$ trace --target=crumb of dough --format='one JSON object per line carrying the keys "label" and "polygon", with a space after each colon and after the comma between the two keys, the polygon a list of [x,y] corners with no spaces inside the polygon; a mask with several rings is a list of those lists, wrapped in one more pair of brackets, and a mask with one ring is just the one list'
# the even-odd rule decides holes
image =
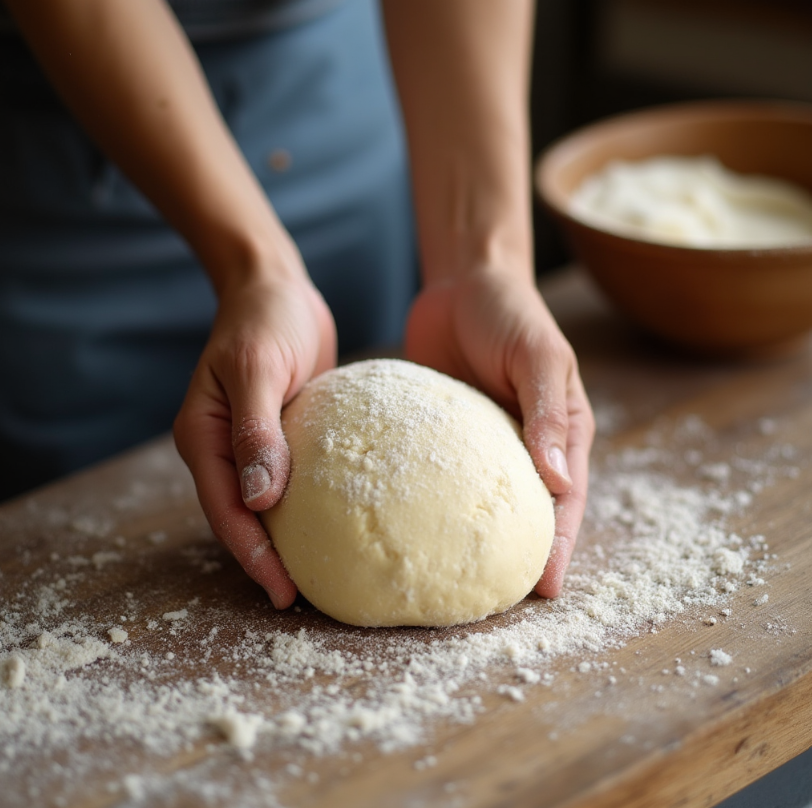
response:
{"label": "crumb of dough", "polygon": [[4,660],[0,664],[0,681],[8,688],[13,689],[21,687],[25,679],[26,667],[23,659],[16,655],[12,655]]}
{"label": "crumb of dough", "polygon": [[108,635],[113,643],[119,644],[125,642],[128,638],[128,632],[125,630],[118,627],[113,627],[108,630]]}
{"label": "crumb of dough", "polygon": [[251,749],[256,742],[258,733],[264,722],[262,715],[240,713],[236,711],[230,711],[222,714],[210,716],[207,722],[221,732],[231,746],[240,749]]}
{"label": "crumb of dough", "polygon": [[723,650],[721,649],[712,649],[710,652],[711,665],[718,666],[729,666],[732,662],[732,656]]}

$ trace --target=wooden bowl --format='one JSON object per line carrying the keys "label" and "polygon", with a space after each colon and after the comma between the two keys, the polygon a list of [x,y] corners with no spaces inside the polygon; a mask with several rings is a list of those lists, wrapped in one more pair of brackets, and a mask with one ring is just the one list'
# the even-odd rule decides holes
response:
{"label": "wooden bowl", "polygon": [[608,232],[575,219],[569,212],[569,198],[582,181],[612,160],[639,160],[659,155],[715,155],[728,168],[736,172],[764,174],[794,182],[812,192],[812,106],[777,102],[737,102],[719,101],[666,106],[615,117],[578,130],[549,147],[537,162],[535,177],[537,192],[564,230],[576,256],[616,306],[641,327],[673,343],[706,353],[746,353],[781,345],[812,329],[812,246],[759,249],[706,249],[662,245]]}

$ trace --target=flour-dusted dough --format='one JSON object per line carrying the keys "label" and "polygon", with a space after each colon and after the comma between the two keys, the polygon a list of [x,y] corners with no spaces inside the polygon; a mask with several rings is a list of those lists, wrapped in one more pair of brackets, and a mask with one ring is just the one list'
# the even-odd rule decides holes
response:
{"label": "flour-dusted dough", "polygon": [[542,573],[554,535],[553,503],[523,444],[517,423],[487,397],[462,383],[430,369],[401,360],[369,360],[330,371],[310,382],[283,411],[283,426],[292,454],[291,478],[281,503],[261,516],[286,567],[302,594],[322,611],[342,622],[364,626],[424,625],[441,626],[471,622],[505,610],[529,593]]}

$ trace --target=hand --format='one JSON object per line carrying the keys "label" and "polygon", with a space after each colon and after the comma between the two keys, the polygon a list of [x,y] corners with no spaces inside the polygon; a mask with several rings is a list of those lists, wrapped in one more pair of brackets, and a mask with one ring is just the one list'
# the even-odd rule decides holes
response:
{"label": "hand", "polygon": [[437,282],[426,287],[414,303],[407,326],[406,357],[462,380],[482,390],[523,422],[524,440],[540,476],[556,500],[556,531],[548,563],[535,591],[546,598],[558,596],[585,510],[588,479],[588,458],[594,434],[594,418],[579,376],[574,353],[555,323],[533,282],[485,267],[473,274]]}
{"label": "hand", "polygon": [[228,548],[249,576],[266,590],[276,608],[286,608],[295,600],[296,590],[255,513],[272,507],[283,494],[290,471],[290,453],[279,422],[281,409],[307,381],[335,364],[336,340],[334,321],[324,300],[303,273],[301,278],[250,282],[221,293],[219,311],[208,342],[191,381],[187,395],[174,426],[177,448],[192,472],[204,512],[215,535]]}

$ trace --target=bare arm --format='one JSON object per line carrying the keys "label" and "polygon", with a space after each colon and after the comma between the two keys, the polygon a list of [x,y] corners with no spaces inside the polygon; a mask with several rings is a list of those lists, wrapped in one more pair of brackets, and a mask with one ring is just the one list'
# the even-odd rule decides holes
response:
{"label": "bare arm", "polygon": [[497,2],[488,0],[385,0],[386,25],[392,59],[408,133],[421,245],[427,281],[432,282],[453,274],[468,273],[472,264],[513,265],[514,271],[532,275],[532,236],[530,212],[529,129],[527,118],[528,79],[533,6],[528,0]]}
{"label": "bare arm", "polygon": [[384,0],[386,28],[409,140],[425,287],[412,312],[407,333],[407,355],[477,385],[524,420],[525,441],[542,478],[557,498],[556,538],[551,559],[536,590],[542,595],[558,594],[584,511],[593,421],[571,348],[562,336],[535,287],[532,242],[528,100],[533,4],[528,0]]}
{"label": "bare arm", "polygon": [[[287,238],[222,119],[189,42],[163,0],[83,0],[79,3],[62,0],[8,0],[8,5],[49,78],[88,133],[153,202],[201,258],[219,289],[239,271],[250,273],[264,253],[279,252]],[[286,262],[278,261],[280,272]]]}
{"label": "bare arm", "polygon": [[175,430],[179,450],[193,473],[201,502],[214,532],[231,550],[249,574],[266,588],[277,606],[289,605],[296,593],[253,512],[270,507],[282,493],[289,473],[289,456],[279,422],[280,408],[311,376],[334,363],[335,337],[331,315],[310,281],[295,246],[277,218],[220,115],[189,42],[163,0],[8,0],[8,6],[49,77],[84,128],[129,176],[191,245],[212,279],[220,304],[212,335],[196,371]]}

